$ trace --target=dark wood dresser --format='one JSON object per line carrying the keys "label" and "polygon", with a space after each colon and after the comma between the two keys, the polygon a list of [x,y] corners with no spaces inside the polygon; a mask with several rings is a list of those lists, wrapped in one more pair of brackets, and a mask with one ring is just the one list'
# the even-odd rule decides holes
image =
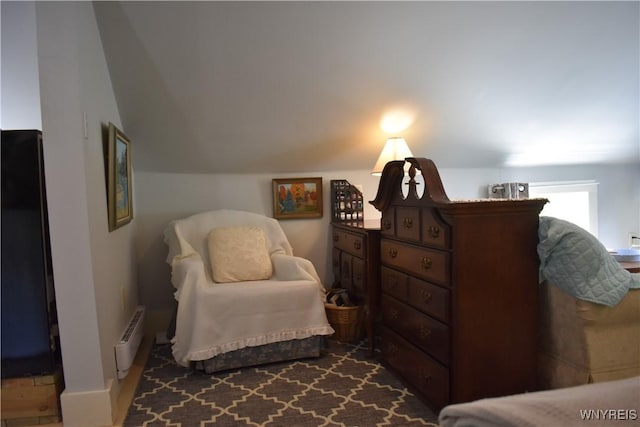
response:
{"label": "dark wood dresser", "polygon": [[389,162],[384,169],[376,198],[372,203],[381,213],[381,264],[382,359],[433,407],[440,408],[448,404],[536,390],[538,289],[538,266],[537,245],[538,216],[546,199],[452,201],[448,199],[434,162],[423,158],[408,158],[409,172],[405,176],[404,161]]}
{"label": "dark wood dresser", "polygon": [[355,296],[364,309],[364,320],[369,342],[369,349],[372,356],[374,349],[374,324],[377,311],[379,290],[380,248],[380,220],[362,221],[332,223],[333,245],[332,261],[334,276],[334,287],[341,287],[347,289],[351,295]]}
{"label": "dark wood dresser", "polygon": [[628,271],[632,273],[640,273],[640,262],[638,261],[620,261],[619,264]]}

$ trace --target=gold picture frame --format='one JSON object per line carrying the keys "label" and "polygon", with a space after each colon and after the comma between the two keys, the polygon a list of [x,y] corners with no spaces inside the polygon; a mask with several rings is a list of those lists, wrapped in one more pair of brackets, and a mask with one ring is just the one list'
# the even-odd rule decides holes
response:
{"label": "gold picture frame", "polygon": [[297,219],[322,218],[323,214],[322,177],[313,177],[311,178],[281,178],[272,180],[273,200],[273,217],[277,219]]}
{"label": "gold picture frame", "polygon": [[109,123],[107,160],[107,193],[108,207],[109,229],[110,232],[130,222],[133,218],[132,178],[131,171],[131,143],[128,137],[112,123]]}

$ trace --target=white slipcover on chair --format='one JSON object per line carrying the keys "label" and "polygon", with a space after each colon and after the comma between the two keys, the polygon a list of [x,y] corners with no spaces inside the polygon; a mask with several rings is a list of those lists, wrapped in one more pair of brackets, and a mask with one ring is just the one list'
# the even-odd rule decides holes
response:
{"label": "white slipcover on chair", "polygon": [[[311,262],[305,259],[293,256],[292,248],[278,222],[274,219],[250,212],[227,210],[217,210],[196,214],[184,219],[173,221],[164,232],[165,241],[169,247],[167,261],[172,267],[172,284],[176,288],[175,297],[178,302],[175,336],[172,340],[174,358],[181,366],[189,366],[190,362],[207,360],[221,354],[248,347],[254,347],[283,341],[305,339],[313,336],[330,335],[334,332],[327,320],[323,305],[324,289]],[[209,235],[213,228],[259,226],[264,233],[273,271],[271,279],[224,283],[218,283],[213,280],[209,249]]]}

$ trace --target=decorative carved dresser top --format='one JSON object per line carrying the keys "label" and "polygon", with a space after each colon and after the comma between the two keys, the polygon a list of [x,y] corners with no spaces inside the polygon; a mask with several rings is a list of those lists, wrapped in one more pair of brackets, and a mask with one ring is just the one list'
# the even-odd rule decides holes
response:
{"label": "decorative carved dresser top", "polygon": [[[472,213],[477,209],[484,211],[487,209],[498,210],[503,206],[508,206],[511,211],[514,205],[521,205],[524,210],[529,210],[533,206],[543,206],[547,199],[494,199],[490,198],[482,199],[450,199],[446,193],[436,165],[432,160],[424,158],[406,158],[408,159],[388,162],[383,171],[376,197],[371,203],[378,211],[383,211],[392,204],[398,206],[432,206],[440,209],[444,215],[447,211],[462,210]],[[408,166],[408,170],[405,174],[405,166]]]}
{"label": "decorative carved dresser top", "polygon": [[427,402],[439,409],[447,404],[536,390],[538,308],[538,260],[537,251],[539,214],[547,199],[487,199],[458,201],[449,199],[433,161],[421,157],[386,163],[376,197],[371,203],[382,212],[380,239],[380,298],[382,358],[399,376],[412,385]]}

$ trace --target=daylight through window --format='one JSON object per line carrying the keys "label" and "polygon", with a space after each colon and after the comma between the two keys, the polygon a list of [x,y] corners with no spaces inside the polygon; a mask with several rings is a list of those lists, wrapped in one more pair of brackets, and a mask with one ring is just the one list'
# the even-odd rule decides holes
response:
{"label": "daylight through window", "polygon": [[578,182],[531,183],[529,183],[529,197],[534,198],[548,198],[550,202],[545,205],[541,213],[544,216],[551,216],[569,221],[585,229],[598,238],[597,187],[598,183],[594,181],[582,181]]}

